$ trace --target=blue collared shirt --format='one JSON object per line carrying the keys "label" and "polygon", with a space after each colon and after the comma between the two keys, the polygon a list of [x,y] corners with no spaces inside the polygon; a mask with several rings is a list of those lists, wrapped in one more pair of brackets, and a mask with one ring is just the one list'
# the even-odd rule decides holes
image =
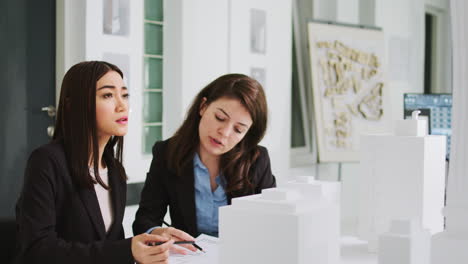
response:
{"label": "blue collared shirt", "polygon": [[198,232],[213,236],[218,236],[218,223],[219,213],[218,208],[221,206],[227,205],[227,197],[224,190],[225,182],[223,175],[218,175],[215,179],[218,186],[212,193],[211,188],[209,171],[201,161],[197,152],[193,158],[194,172],[195,197],[196,215]]}

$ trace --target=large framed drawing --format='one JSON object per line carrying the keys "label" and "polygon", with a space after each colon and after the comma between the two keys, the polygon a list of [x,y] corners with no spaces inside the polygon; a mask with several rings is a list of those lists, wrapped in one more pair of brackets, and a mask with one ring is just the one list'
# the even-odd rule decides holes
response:
{"label": "large framed drawing", "polygon": [[359,139],[361,133],[375,133],[388,131],[391,125],[389,102],[389,96],[384,80],[384,34],[379,30],[327,24],[316,22],[312,22],[308,24],[312,85],[317,136],[319,162],[350,162],[359,160]]}

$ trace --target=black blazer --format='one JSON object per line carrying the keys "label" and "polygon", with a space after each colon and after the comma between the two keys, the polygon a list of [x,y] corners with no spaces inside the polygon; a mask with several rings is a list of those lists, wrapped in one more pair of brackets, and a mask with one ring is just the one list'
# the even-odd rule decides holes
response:
{"label": "black blazer", "polygon": [[[194,175],[193,162],[182,177],[177,177],[174,171],[167,167],[166,156],[168,140],[155,143],[153,150],[153,160],[142,191],[140,204],[133,225],[133,230],[134,234],[138,234],[146,232],[149,228],[162,225],[162,221],[167,211],[167,206],[169,206],[170,215],[173,226],[190,234],[195,237],[199,235],[196,222]],[[251,180],[254,186],[254,190],[245,190],[227,196],[229,205],[232,198],[248,195],[260,193],[262,189],[270,188],[276,186],[275,177],[272,175],[268,153],[266,148],[259,146],[260,154],[257,160],[252,167]]]}
{"label": "black blazer", "polygon": [[77,188],[72,182],[67,163],[63,145],[59,142],[53,142],[36,149],[29,158],[25,172],[25,178],[22,192],[16,206],[16,213],[18,250],[16,263],[45,263],[49,264],[60,263],[134,263],[131,251],[131,239],[124,239],[124,232],[122,224],[126,199],[126,182],[119,177],[116,166],[120,166],[111,155],[104,155],[108,169],[109,185],[111,189],[111,198],[114,217],[114,221],[107,235],[94,188],[90,189]]}

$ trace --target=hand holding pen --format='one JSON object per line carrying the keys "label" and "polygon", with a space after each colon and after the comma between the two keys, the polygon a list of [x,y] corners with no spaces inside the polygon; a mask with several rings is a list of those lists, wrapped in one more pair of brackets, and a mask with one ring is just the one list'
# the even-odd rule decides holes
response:
{"label": "hand holding pen", "polygon": [[[195,241],[193,241],[193,246],[204,253],[206,253],[200,246],[195,243]],[[163,224],[169,227],[171,227],[171,225],[166,222],[163,220],[162,219]],[[190,242],[192,241],[180,241],[183,242]]]}
{"label": "hand holding pen", "polygon": [[[164,228],[162,227],[156,228],[150,233],[153,234],[159,235],[175,240],[174,244],[179,245],[187,249],[195,252],[197,249],[204,252],[201,247],[199,247],[196,243],[195,245],[195,240],[193,237],[186,233],[178,229],[168,226],[170,227]],[[177,253],[183,254],[187,252],[177,247],[172,247],[173,250]],[[150,245],[159,245],[163,243],[161,243],[154,243]],[[164,224],[168,225],[168,224],[164,222]]]}
{"label": "hand holding pen", "polygon": [[[195,241],[193,241],[193,246],[204,253],[206,253],[200,246],[195,243]],[[167,227],[171,227],[171,225],[166,222],[163,220],[162,219],[163,224],[167,226]],[[192,241],[180,241],[183,242],[190,242]]]}
{"label": "hand holding pen", "polygon": [[[197,245],[195,241],[176,241],[172,244],[179,245],[192,245],[199,250],[205,253],[206,253],[201,247]],[[166,242],[154,242],[149,244],[151,246],[155,246],[164,244]]]}

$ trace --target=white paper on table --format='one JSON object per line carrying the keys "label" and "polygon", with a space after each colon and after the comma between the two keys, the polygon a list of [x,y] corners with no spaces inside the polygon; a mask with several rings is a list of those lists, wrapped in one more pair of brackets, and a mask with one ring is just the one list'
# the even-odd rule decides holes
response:
{"label": "white paper on table", "polygon": [[196,252],[188,251],[187,255],[184,255],[175,253],[171,253],[169,259],[169,263],[172,264],[218,264],[218,244],[219,238],[202,234],[196,238],[196,244],[200,246],[205,252],[205,253],[197,250]]}

